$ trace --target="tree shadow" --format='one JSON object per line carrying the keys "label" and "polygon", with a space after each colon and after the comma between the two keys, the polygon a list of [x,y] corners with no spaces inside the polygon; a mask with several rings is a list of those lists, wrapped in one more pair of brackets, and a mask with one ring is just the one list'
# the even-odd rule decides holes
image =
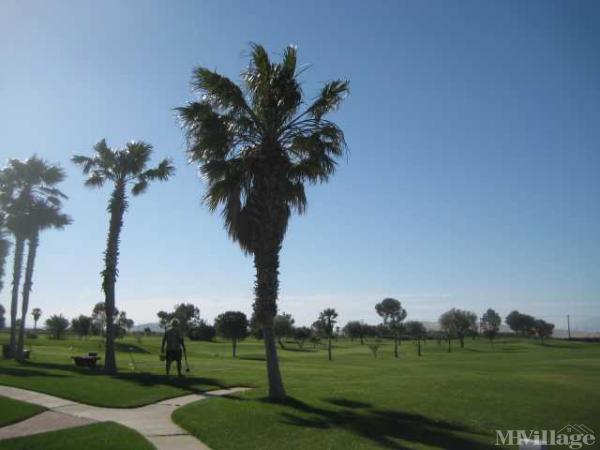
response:
{"label": "tree shadow", "polygon": [[311,352],[316,352],[316,350],[307,348],[299,348],[287,347],[281,350],[288,352],[308,352],[313,353]]}
{"label": "tree shadow", "polygon": [[[162,385],[176,387],[192,393],[203,393],[213,389],[223,389],[232,387],[218,379],[204,377],[190,376],[180,377],[157,374],[146,372],[134,372],[118,373],[115,375],[111,375],[104,373],[101,367],[93,369],[87,368],[83,368],[68,364],[32,362],[22,362],[19,368],[2,368],[2,373],[9,373],[9,371],[15,371],[15,375],[19,376],[19,371],[23,371],[31,374],[28,376],[61,377],[65,378],[69,375],[51,373],[43,370],[56,370],[68,372],[81,376],[92,377],[108,377],[147,387]],[[206,386],[209,389],[196,387],[199,385]]]}
{"label": "tree shadow", "polygon": [[48,373],[43,371],[25,368],[16,368],[4,367],[0,369],[0,374],[5,375],[20,377],[27,377],[38,376],[58,378],[64,378],[68,377],[67,375]]}
{"label": "tree shadow", "polygon": [[117,342],[113,345],[115,346],[115,351],[126,353],[133,353],[148,354],[151,353],[147,350],[137,345],[133,344],[129,344]]}
{"label": "tree shadow", "polygon": [[568,349],[573,350],[579,350],[583,348],[585,348],[579,345],[574,345],[571,343],[565,342],[549,341],[545,341],[543,344],[537,343],[540,346],[544,348]]}
{"label": "tree shadow", "polygon": [[241,360],[258,361],[265,361],[266,359],[267,358],[263,355],[240,355],[242,356],[238,356],[235,358]]}
{"label": "tree shadow", "polygon": [[[192,377],[188,376],[182,377],[162,375],[147,373],[124,373],[115,375],[106,375],[113,378],[140,385],[146,387],[151,387],[160,385],[176,387],[187,391],[191,393],[201,394],[213,389],[225,389],[231,386],[215,378],[199,377],[196,376]],[[209,389],[196,387],[197,385],[208,386]]]}
{"label": "tree shadow", "polygon": [[367,408],[372,407],[372,404],[364,402],[339,398],[330,398],[326,399],[323,399],[327,402],[337,406],[348,408]]}
{"label": "tree shadow", "polygon": [[[400,440],[448,449],[479,450],[493,450],[496,446],[480,442],[467,435],[480,434],[464,426],[443,421],[433,420],[425,416],[392,410],[386,410],[374,408],[365,403],[341,399],[329,399],[328,402],[344,408],[333,410],[312,406],[296,399],[290,398],[283,404],[296,412],[285,411],[281,413],[282,419],[285,423],[305,428],[327,429],[334,428],[342,429],[367,439],[384,448],[404,450],[408,448],[397,442]],[[359,404],[358,411],[354,404]],[[297,415],[301,412],[306,415]]]}

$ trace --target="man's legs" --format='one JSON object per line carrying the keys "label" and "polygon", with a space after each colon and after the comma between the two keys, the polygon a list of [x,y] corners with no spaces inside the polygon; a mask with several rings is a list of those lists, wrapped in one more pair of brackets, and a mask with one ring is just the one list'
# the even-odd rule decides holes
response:
{"label": "man's legs", "polygon": [[180,357],[177,361],[177,367],[178,375],[181,376],[182,376],[181,368],[182,368],[181,358]]}
{"label": "man's legs", "polygon": [[166,374],[168,375],[170,374],[171,362],[172,362],[171,360],[167,358],[166,361]]}

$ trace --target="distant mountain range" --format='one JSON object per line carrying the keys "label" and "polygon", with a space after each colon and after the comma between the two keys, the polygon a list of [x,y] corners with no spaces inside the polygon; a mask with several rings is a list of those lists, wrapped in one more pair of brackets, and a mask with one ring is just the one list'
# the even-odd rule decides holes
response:
{"label": "distant mountain range", "polygon": [[145,323],[143,324],[135,325],[132,329],[131,331],[136,332],[142,332],[147,328],[151,328],[149,329],[153,332],[162,332],[163,330],[158,323]]}

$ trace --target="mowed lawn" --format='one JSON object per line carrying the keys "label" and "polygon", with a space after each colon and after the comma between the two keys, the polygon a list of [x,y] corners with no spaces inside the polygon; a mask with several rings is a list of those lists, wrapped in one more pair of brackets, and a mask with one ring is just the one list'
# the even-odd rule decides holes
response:
{"label": "mowed lawn", "polygon": [[145,439],[138,433],[128,428],[112,422],[103,422],[57,431],[0,441],[0,449],[5,450],[104,450],[153,450],[154,446]]}
{"label": "mowed lawn", "polygon": [[191,374],[183,380],[165,377],[158,356],[160,337],[127,338],[121,342],[118,360],[122,374],[116,377],[105,376],[93,371],[74,368],[69,356],[90,351],[102,351],[98,339],[53,341],[42,337],[32,341],[32,360],[24,364],[0,360],[0,383],[28,388],[98,405],[122,407],[144,404],[168,397],[225,386],[242,385],[255,388],[237,398],[216,398],[189,405],[174,412],[174,420],[214,449],[303,449],[436,448],[464,449],[495,448],[495,429],[559,429],[570,423],[582,423],[595,430],[600,430],[600,345],[552,340],[542,347],[536,341],[500,339],[493,350],[483,339],[466,341],[466,348],[448,353],[446,343],[427,342],[419,359],[413,342],[402,342],[400,358],[393,358],[391,344],[382,345],[375,360],[367,346],[346,340],[336,342],[331,363],[323,347],[315,351],[308,343],[302,351],[292,342],[280,354],[283,373],[290,400],[282,406],[265,402],[266,378],[261,341],[248,340],[238,346],[239,357],[233,360],[229,343],[188,343]]}
{"label": "mowed lawn", "polygon": [[35,415],[45,410],[45,408],[35,405],[0,396],[0,427],[6,426],[12,423],[20,421]]}

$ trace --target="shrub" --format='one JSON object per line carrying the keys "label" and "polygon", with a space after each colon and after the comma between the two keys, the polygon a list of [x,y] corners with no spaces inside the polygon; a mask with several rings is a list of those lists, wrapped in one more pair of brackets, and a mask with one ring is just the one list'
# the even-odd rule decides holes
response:
{"label": "shrub", "polygon": [[216,329],[212,326],[208,324],[203,320],[198,320],[188,331],[188,336],[191,340],[198,341],[213,341],[216,335]]}
{"label": "shrub", "polygon": [[69,321],[62,315],[54,315],[47,319],[45,323],[51,338],[56,339],[60,339],[65,331],[69,325]]}

